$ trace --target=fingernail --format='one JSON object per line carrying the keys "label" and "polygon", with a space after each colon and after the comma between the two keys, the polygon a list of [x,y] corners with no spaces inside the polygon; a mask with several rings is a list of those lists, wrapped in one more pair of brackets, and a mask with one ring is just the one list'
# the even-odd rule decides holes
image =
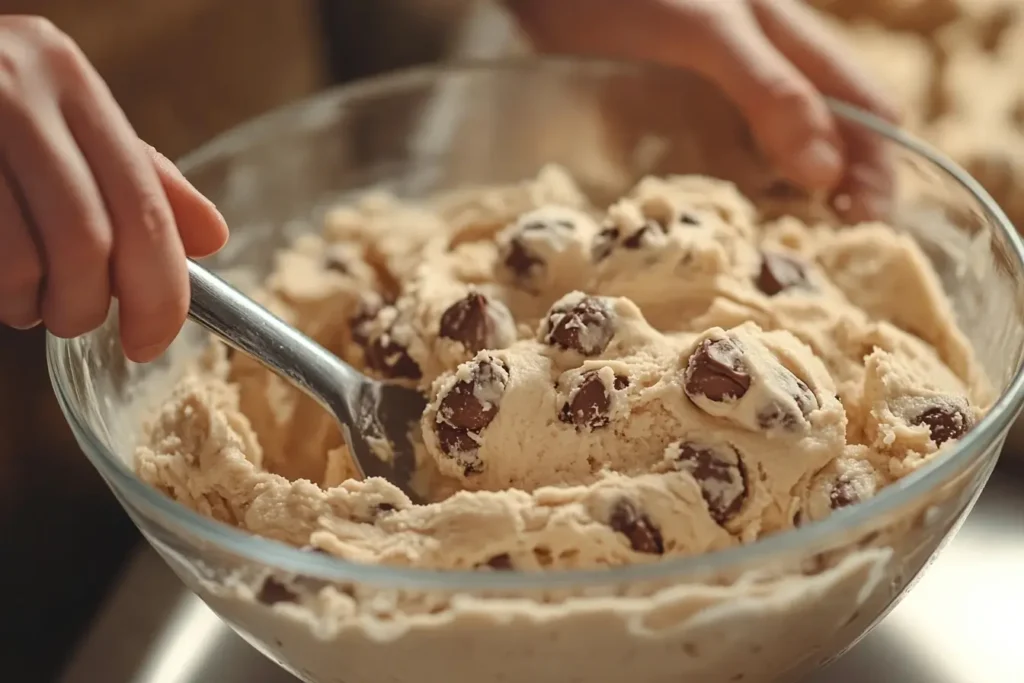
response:
{"label": "fingernail", "polygon": [[792,162],[795,169],[800,175],[804,182],[814,187],[824,187],[834,182],[841,170],[842,159],[837,149],[830,143],[819,138],[811,141],[800,151],[794,155]]}
{"label": "fingernail", "polygon": [[41,320],[37,320],[28,324],[17,325],[13,324],[10,325],[13,329],[21,331],[25,331],[30,330],[38,326],[42,322]]}

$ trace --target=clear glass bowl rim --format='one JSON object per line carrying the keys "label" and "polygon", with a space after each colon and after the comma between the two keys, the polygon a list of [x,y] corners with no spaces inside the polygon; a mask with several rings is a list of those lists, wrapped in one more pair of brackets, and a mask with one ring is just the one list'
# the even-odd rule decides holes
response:
{"label": "clear glass bowl rim", "polygon": [[[928,493],[977,459],[1012,425],[1024,403],[1024,366],[1018,365],[1012,380],[984,418],[950,452],[886,488],[868,502],[839,511],[823,521],[769,536],[754,543],[702,555],[665,559],[654,563],[590,570],[556,570],[545,572],[437,570],[362,564],[299,549],[250,534],[193,512],[140,480],[123,460],[106,448],[74,405],[66,379],[58,372],[67,341],[47,334],[46,351],[49,374],[59,405],[89,459],[111,486],[132,505],[140,505],[180,527],[194,538],[258,564],[291,573],[340,582],[355,582],[393,588],[478,591],[541,590],[605,584],[663,580],[750,566],[755,561],[768,561],[827,543],[830,539],[888,514]],[[664,67],[625,61],[574,57],[530,57],[499,60],[457,62],[410,68],[337,86],[254,118],[212,139],[180,160],[179,166],[186,175],[210,160],[226,156],[268,133],[301,123],[319,109],[334,110],[347,102],[370,100],[394,92],[431,85],[446,77],[522,72],[615,73],[668,70]],[[967,171],[928,144],[855,106],[829,99],[829,106],[837,117],[867,129],[927,160],[965,188],[1010,247],[1016,275],[1024,278],[1024,243],[999,206]]]}

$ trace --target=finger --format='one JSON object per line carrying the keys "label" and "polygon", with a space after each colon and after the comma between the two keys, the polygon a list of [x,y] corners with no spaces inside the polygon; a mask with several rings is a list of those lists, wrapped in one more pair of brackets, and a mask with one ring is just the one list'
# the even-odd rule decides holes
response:
{"label": "finger", "polygon": [[[755,3],[757,16],[766,34],[779,49],[824,94],[849,103],[895,123],[899,121],[899,112],[882,91],[876,87],[847,51],[843,50],[808,9],[791,0],[761,0]],[[847,157],[843,176],[834,194],[836,208],[851,222],[885,219],[889,212],[894,190],[894,172],[887,142],[879,136],[853,123],[840,121],[838,125],[843,139]]]}
{"label": "finger", "polygon": [[628,3],[617,0],[561,0],[557,3],[540,0],[515,0],[509,4],[533,42],[542,49],[649,61],[690,69],[716,84],[744,115],[761,149],[788,179],[811,190],[831,188],[839,181],[843,166],[842,142],[830,111],[813,85],[769,42],[745,4],[705,1],[684,2]]}
{"label": "finger", "polygon": [[0,114],[0,127],[9,132],[4,139],[4,162],[16,179],[28,214],[27,219],[41,245],[45,262],[45,277],[40,314],[48,329],[57,336],[74,337],[97,327],[106,319],[110,300],[109,259],[112,243],[112,231],[102,198],[86,162],[56,108],[44,102],[36,102],[22,106],[7,105]]}
{"label": "finger", "polygon": [[858,125],[844,122],[840,125],[847,147],[847,161],[842,180],[833,193],[833,203],[838,212],[850,223],[888,219],[891,212],[895,189],[895,172],[889,143],[883,140],[876,134]]}
{"label": "finger", "polygon": [[852,55],[807,8],[792,0],[758,0],[754,5],[757,18],[770,41],[823,93],[857,106],[895,123],[900,119],[898,109],[857,63]]}
{"label": "finger", "polygon": [[115,239],[111,267],[113,284],[118,297],[122,345],[127,356],[137,362],[147,362],[162,353],[180,330],[186,318],[189,296],[185,254],[170,205],[157,172],[127,120],[102,80],[83,59],[67,78],[81,81],[81,87],[68,88],[62,102],[64,115],[96,178],[112,219]]}
{"label": "finger", "polygon": [[43,276],[43,261],[23,214],[20,202],[6,173],[0,176],[0,242],[3,246],[0,250],[0,323],[19,329],[28,329],[42,321],[39,306],[40,288]]}
{"label": "finger", "polygon": [[171,208],[157,172],[110,92],[95,73],[86,65],[79,76],[88,87],[69,90],[62,102],[63,112],[96,177],[113,219],[115,240],[112,268],[114,284],[120,306],[121,340],[126,356],[138,362],[152,360],[163,352],[181,329],[188,309],[188,283],[184,251]]}
{"label": "finger", "polygon": [[679,50],[678,61],[710,79],[737,105],[746,118],[761,149],[787,178],[811,190],[831,188],[838,182],[843,168],[842,143],[832,115],[817,90],[764,36],[752,15],[738,8],[728,12],[709,12],[692,39],[691,45]]}
{"label": "finger", "polygon": [[210,255],[220,250],[226,244],[229,234],[228,226],[214,204],[199,193],[172,162],[151,146],[143,142],[144,149],[153,162],[173,211],[178,231],[187,254],[191,257],[199,258]]}

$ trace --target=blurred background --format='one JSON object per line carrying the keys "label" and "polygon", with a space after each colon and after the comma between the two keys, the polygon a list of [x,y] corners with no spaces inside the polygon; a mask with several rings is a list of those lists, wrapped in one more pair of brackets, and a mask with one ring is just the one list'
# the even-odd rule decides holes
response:
{"label": "blurred background", "polygon": [[[79,43],[109,84],[142,138],[174,159],[245,119],[330,85],[408,65],[439,60],[460,51],[501,52],[502,30],[464,41],[484,24],[468,26],[473,0],[91,0],[0,0],[0,13],[45,14]],[[0,327],[0,670],[5,681],[48,681],[55,677],[139,536],[77,447],[56,405],[46,374],[41,331],[16,332]],[[862,58],[873,74],[897,95],[906,112],[908,126],[953,155],[982,181],[1020,226],[1024,216],[1024,102],[1024,0],[809,0]]]}

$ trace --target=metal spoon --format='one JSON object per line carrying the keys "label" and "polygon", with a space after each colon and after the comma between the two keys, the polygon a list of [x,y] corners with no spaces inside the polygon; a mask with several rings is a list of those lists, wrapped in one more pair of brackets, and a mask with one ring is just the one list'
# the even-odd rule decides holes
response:
{"label": "metal spoon", "polygon": [[254,358],[313,398],[335,417],[349,446],[356,464],[364,477],[383,477],[398,487],[415,503],[423,502],[410,486],[415,467],[413,444],[410,438],[425,407],[425,398],[416,390],[378,382],[364,375],[297,330],[288,325],[215,275],[193,261],[188,261],[191,290],[190,318],[234,348]]}

